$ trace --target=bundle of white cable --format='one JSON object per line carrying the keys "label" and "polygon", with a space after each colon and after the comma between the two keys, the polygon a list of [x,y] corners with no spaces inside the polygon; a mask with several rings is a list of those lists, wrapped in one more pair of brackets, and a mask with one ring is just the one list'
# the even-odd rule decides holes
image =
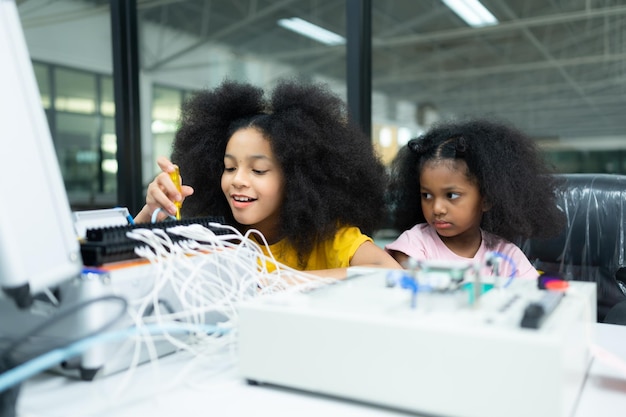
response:
{"label": "bundle of white cable", "polygon": [[[226,346],[234,348],[237,332],[237,304],[245,300],[280,291],[302,291],[325,284],[337,282],[333,279],[324,278],[298,271],[278,263],[274,258],[265,256],[257,242],[249,237],[255,233],[257,240],[265,242],[264,237],[257,231],[251,230],[245,236],[232,227],[219,224],[210,224],[214,228],[223,228],[227,230],[227,234],[216,234],[210,229],[198,224],[184,226],[175,226],[164,231],[160,229],[135,229],[127,235],[146,244],[136,249],[138,255],[150,261],[155,270],[154,285],[150,294],[134,300],[128,300],[133,321],[138,328],[156,323],[168,328],[179,322],[198,325],[215,324],[221,330],[212,334],[201,332],[184,341],[179,335],[172,335],[165,331],[162,336],[177,347],[197,355],[210,354]],[[142,340],[154,353],[154,360],[157,355],[152,345],[154,334]],[[184,240],[172,241],[168,233],[182,236]],[[166,309],[161,301],[165,299],[174,300]],[[268,271],[268,263],[278,266],[272,273]]]}
{"label": "bundle of white cable", "polygon": [[[120,346],[116,354],[123,355],[133,352],[129,365],[121,380],[117,378],[108,395],[101,391],[99,395],[118,400],[131,394],[133,377],[141,360],[142,351],[147,351],[155,376],[154,380],[159,381],[160,389],[180,383],[190,384],[192,380],[198,381],[195,385],[210,383],[207,376],[233,369],[236,359],[237,335],[237,305],[242,301],[281,291],[304,291],[323,285],[335,283],[335,279],[323,278],[292,269],[265,255],[251,235],[255,235],[256,239],[268,245],[260,232],[253,230],[244,235],[232,227],[219,224],[210,224],[210,228],[225,228],[226,234],[216,234],[210,229],[198,224],[184,226],[174,226],[165,230],[136,228],[126,235],[144,243],[135,250],[137,254],[151,263],[150,282],[141,284],[150,291],[140,296],[129,298],[127,293],[116,295],[124,296],[128,302],[128,313],[135,327],[119,340]],[[189,354],[189,358],[174,376],[170,375],[166,381],[160,378],[158,344],[167,343]],[[173,241],[170,234],[179,235],[185,239]],[[269,264],[277,266],[273,273],[268,270]]]}

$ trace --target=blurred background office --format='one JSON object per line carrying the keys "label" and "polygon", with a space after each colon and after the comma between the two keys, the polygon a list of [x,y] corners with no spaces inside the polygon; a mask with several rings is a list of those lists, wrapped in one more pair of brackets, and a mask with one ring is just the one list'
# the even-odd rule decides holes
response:
{"label": "blurred background office", "polygon": [[385,161],[390,161],[399,147],[441,118],[468,115],[491,115],[507,119],[531,134],[560,172],[626,173],[626,0],[483,0],[479,2],[444,0],[16,0],[72,209],[124,206],[135,214],[143,204],[144,189],[157,171],[156,156],[169,154],[183,101],[197,89],[217,86],[225,77],[269,87],[285,76],[325,82],[348,102],[351,118],[368,133]]}

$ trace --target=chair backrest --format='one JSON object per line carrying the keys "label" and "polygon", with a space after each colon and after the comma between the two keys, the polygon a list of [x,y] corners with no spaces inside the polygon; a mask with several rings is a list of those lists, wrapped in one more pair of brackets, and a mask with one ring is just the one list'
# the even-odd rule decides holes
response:
{"label": "chair backrest", "polygon": [[603,321],[604,317],[613,306],[626,299],[626,175],[600,174],[559,174],[565,181],[563,189],[558,193],[558,205],[566,215],[567,225],[558,237],[550,239],[529,239],[519,245],[537,269],[553,274],[558,274],[568,279],[596,282],[598,295],[598,320]]}

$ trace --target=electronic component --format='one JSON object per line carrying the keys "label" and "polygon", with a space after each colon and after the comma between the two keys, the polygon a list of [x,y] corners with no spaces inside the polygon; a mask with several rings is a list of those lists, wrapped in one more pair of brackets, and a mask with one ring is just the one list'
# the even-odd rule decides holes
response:
{"label": "electronic component", "polygon": [[[515,278],[507,288],[492,287],[482,294],[479,305],[470,302],[472,291],[463,285],[454,291],[417,291],[417,301],[412,303],[412,289],[401,285],[389,286],[386,270],[349,279],[305,293],[283,293],[260,298],[241,304],[239,311],[239,372],[249,382],[288,387],[428,415],[453,415],[459,417],[561,417],[570,416],[590,361],[586,326],[595,321],[596,289],[594,282],[570,282],[570,289],[577,295],[562,297],[560,302],[552,304],[545,298],[547,291],[538,289],[535,280]],[[551,314],[545,314],[537,329],[522,328],[520,322],[529,303],[543,303],[554,305]],[[478,282],[484,285],[488,280],[483,276]]]}
{"label": "electronic component", "polygon": [[537,329],[543,322],[556,308],[564,295],[564,292],[558,291],[546,291],[543,295],[540,300],[531,302],[528,305],[525,309],[521,322],[521,327]]}
{"label": "electronic component", "polygon": [[87,229],[91,229],[115,226],[125,226],[133,223],[132,218],[127,208],[123,207],[117,207],[115,208],[106,209],[86,210],[73,212],[74,226],[76,233],[79,239],[85,239]]}
{"label": "electronic component", "polygon": [[[211,227],[211,223],[224,223],[223,217],[210,217],[193,218],[181,220],[166,220],[162,222],[107,227],[87,229],[85,235],[85,239],[81,242],[80,247],[83,262],[85,266],[99,266],[108,263],[133,259],[140,257],[135,252],[135,248],[143,245],[143,243],[137,240],[128,237],[127,232],[140,228],[155,229],[160,229],[164,230],[170,227],[181,225],[199,224],[211,230],[217,235],[226,234],[228,229]],[[168,234],[173,241],[183,240],[184,238],[174,234]]]}

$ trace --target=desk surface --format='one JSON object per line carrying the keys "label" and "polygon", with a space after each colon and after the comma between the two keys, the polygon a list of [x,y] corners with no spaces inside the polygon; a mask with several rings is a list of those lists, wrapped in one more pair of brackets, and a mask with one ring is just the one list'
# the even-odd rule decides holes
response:
{"label": "desk surface", "polygon": [[[156,364],[145,364],[130,372],[121,373],[90,382],[78,381],[50,374],[41,374],[29,380],[23,385],[18,404],[18,417],[81,416],[112,416],[120,417],[146,415],[153,417],[181,415],[191,416],[198,415],[240,416],[247,415],[280,417],[285,416],[315,416],[332,415],[368,417],[382,417],[403,416],[408,414],[352,402],[272,387],[250,386],[238,376],[231,356],[217,357],[211,364],[203,363],[194,364],[194,358],[182,352],[160,359]],[[596,324],[594,331],[597,345],[616,356],[617,363],[611,363],[597,358],[593,360],[574,417],[622,417],[626,409],[626,326]]]}
{"label": "desk surface", "polygon": [[593,361],[584,386],[574,417],[590,417],[594,416],[615,417],[626,415],[626,326],[603,324],[597,324],[594,329],[595,333],[596,344],[610,356],[606,358],[596,356]]}

